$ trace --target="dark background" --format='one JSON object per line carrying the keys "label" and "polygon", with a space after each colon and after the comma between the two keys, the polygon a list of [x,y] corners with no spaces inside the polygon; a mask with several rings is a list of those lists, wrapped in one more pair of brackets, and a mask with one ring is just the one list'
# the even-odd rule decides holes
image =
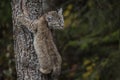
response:
{"label": "dark background", "polygon": [[[120,26],[120,0],[56,0],[55,4],[59,7],[61,6],[64,10],[65,24],[65,29],[61,31],[56,31],[56,36],[55,36],[58,49],[61,54],[63,59],[62,70],[61,79],[59,80],[120,80],[120,59],[119,40],[120,34],[119,36]],[[12,18],[11,11],[10,0],[0,0],[0,80],[16,80],[16,76],[15,63],[13,47],[12,23]]]}

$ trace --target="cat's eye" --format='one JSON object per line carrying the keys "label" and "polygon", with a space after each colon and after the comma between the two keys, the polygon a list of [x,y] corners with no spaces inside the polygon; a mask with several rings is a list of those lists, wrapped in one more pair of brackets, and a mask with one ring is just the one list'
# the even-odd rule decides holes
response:
{"label": "cat's eye", "polygon": [[52,20],[52,16],[50,16],[46,18],[48,19],[46,20],[51,21]]}

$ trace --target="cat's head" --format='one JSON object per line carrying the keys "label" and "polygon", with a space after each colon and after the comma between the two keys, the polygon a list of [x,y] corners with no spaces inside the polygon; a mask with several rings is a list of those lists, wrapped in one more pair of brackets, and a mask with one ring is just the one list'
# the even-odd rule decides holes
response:
{"label": "cat's head", "polygon": [[45,13],[45,18],[48,24],[48,27],[51,29],[63,29],[64,24],[64,20],[62,12],[62,8],[61,8],[57,11],[51,11],[46,14]]}

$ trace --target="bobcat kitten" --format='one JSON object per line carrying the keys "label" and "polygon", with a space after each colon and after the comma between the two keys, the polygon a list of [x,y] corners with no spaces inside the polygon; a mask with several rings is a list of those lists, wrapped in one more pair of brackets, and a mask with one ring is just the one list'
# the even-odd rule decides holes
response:
{"label": "bobcat kitten", "polygon": [[40,65],[40,69],[39,69],[43,74],[47,74],[52,73],[53,76],[57,78],[59,75],[61,70],[61,66],[62,60],[60,55],[57,49],[55,44],[54,44],[52,35],[50,31],[50,29],[63,29],[64,23],[64,21],[62,13],[62,9],[61,9],[57,11],[51,11],[45,14],[38,19],[33,21],[27,18],[25,18],[27,17],[23,14],[17,16],[18,23],[19,22],[23,25],[25,25],[28,29],[29,30],[34,34],[34,46],[36,53],[38,57],[38,60]]}

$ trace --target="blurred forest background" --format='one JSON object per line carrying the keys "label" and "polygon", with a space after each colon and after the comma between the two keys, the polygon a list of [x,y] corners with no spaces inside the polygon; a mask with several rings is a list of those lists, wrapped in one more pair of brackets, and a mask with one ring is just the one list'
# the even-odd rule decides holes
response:
{"label": "blurred forest background", "polygon": [[[119,51],[120,45],[119,41],[120,35],[119,36],[120,26],[120,0],[56,0],[56,5],[63,7],[64,11],[65,23],[65,29],[62,31],[56,31],[56,42],[58,49],[62,56],[63,60],[61,79],[59,80],[120,80],[120,49]],[[12,30],[12,18],[11,11],[10,0],[0,0],[0,80],[16,80],[15,60],[14,58]]]}

